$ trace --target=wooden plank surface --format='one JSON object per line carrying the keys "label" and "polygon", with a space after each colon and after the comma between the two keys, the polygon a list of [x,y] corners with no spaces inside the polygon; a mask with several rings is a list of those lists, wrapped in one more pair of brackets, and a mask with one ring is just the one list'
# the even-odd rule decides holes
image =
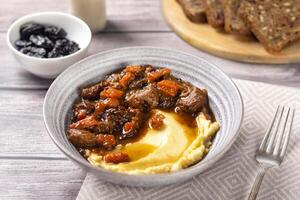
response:
{"label": "wooden plank surface", "polygon": [[[107,8],[107,12],[108,22],[107,27],[105,31],[112,32],[137,31],[139,32],[144,31],[166,31],[170,30],[162,18],[159,7],[161,1],[157,0],[106,0]],[[24,15],[29,14],[34,12],[51,11],[57,11],[68,12],[68,1],[72,0],[12,0],[6,1],[2,0],[0,8],[0,31],[6,31],[11,23],[20,17]]]}
{"label": "wooden plank surface", "polygon": [[1,146],[0,153],[0,158],[16,158],[18,159],[23,157],[30,158],[48,157],[60,159],[62,158],[66,159],[64,156],[53,143],[48,135],[43,122],[42,109],[43,101],[46,90],[8,90],[0,92],[0,125],[1,129],[0,146]]}
{"label": "wooden plank surface", "polygon": [[[234,78],[246,79],[248,80],[259,81],[288,86],[299,87],[300,85],[300,66],[297,64],[273,65],[261,64],[254,64],[242,63],[223,59],[200,51],[192,47],[179,38],[176,34],[169,32],[164,32],[154,33],[150,32],[140,33],[139,32],[135,33],[130,32],[128,33],[103,33],[94,35],[89,51],[89,55],[97,53],[106,50],[123,47],[134,46],[153,46],[162,47],[181,50],[204,58],[215,64],[224,70],[229,75]],[[52,81],[41,79],[23,70],[8,50],[5,41],[5,34],[0,34],[0,52],[1,58],[0,58],[2,67],[0,67],[0,88],[47,88]]]}
{"label": "wooden plank surface", "polygon": [[0,175],[1,179],[0,184],[0,199],[15,200],[41,199],[46,200],[74,200],[81,186],[83,178],[85,177],[85,172],[84,172],[69,161],[65,160],[17,160],[1,159]]}

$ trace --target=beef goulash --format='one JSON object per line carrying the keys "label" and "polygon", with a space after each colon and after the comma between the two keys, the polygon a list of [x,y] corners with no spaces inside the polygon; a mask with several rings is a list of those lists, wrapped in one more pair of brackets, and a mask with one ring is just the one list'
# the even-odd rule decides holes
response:
{"label": "beef goulash", "polygon": [[198,88],[187,82],[173,76],[169,68],[155,68],[149,65],[143,66],[127,66],[123,69],[106,76],[103,80],[80,90],[80,96],[73,106],[73,116],[67,130],[67,136],[69,140],[88,161],[94,165],[110,170],[132,174],[144,174],[170,172],[185,168],[201,160],[208,150],[212,140],[219,127],[209,107],[207,90]]}

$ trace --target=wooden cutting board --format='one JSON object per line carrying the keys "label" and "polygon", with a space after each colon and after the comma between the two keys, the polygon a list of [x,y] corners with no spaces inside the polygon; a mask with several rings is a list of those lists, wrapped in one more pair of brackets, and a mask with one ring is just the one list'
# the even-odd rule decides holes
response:
{"label": "wooden cutting board", "polygon": [[272,54],[268,53],[258,41],[253,38],[243,38],[220,31],[216,30],[206,23],[194,23],[188,20],[188,19],[184,14],[179,4],[174,0],[162,0],[162,11],[166,20],[175,33],[188,43],[199,49],[221,57],[239,61],[257,63],[271,63],[275,64],[292,63],[300,63],[300,42],[296,43],[285,49],[280,53]]}

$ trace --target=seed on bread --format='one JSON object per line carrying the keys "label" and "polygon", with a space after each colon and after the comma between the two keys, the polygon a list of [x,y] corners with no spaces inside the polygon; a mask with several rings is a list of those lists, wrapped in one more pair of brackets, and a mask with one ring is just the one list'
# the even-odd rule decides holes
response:
{"label": "seed on bread", "polygon": [[285,47],[294,42],[300,39],[300,5],[300,0],[252,0],[250,1],[243,1],[238,11],[238,13],[244,20],[247,25],[253,33],[257,38],[269,52],[279,52]]}

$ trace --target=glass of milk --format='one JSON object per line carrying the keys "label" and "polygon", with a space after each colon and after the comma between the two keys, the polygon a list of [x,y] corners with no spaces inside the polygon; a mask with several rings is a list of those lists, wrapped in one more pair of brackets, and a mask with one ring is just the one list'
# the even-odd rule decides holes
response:
{"label": "glass of milk", "polygon": [[80,18],[86,22],[90,28],[92,32],[96,32],[104,29],[106,24],[106,11],[105,0],[69,0],[70,4],[70,12],[76,16]]}

